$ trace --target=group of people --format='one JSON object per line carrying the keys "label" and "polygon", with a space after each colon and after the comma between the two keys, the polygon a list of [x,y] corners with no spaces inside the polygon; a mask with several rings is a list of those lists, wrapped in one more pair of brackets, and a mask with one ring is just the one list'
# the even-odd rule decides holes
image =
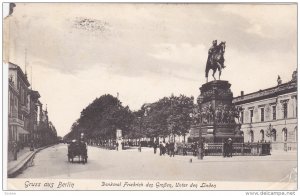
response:
{"label": "group of people", "polygon": [[125,143],[123,142],[121,142],[121,147],[119,147],[119,143],[117,142],[116,142],[116,149],[118,152],[119,149],[123,149],[121,150],[125,149]]}
{"label": "group of people", "polygon": [[[154,154],[157,154],[157,150],[159,149],[159,154],[160,156],[165,155],[169,155],[170,157],[174,157],[176,152],[180,151],[184,157],[185,156],[189,153],[187,152],[192,152],[193,156],[198,156],[202,159],[206,153],[209,153],[209,149],[208,145],[209,144],[204,141],[200,142],[201,141],[195,141],[193,142],[189,145],[185,142],[181,144],[174,142],[168,142],[162,141],[158,143],[158,141],[157,141],[153,143]],[[229,138],[225,140],[224,139],[222,148],[223,156],[224,157],[232,157],[233,151],[233,142],[231,138]],[[139,149],[138,147],[139,152],[141,152],[141,145],[139,145]]]}
{"label": "group of people", "polygon": [[[169,157],[174,157],[177,152],[179,147],[178,147],[176,142],[166,142],[164,141],[159,143],[155,142],[153,146],[154,150],[154,154],[156,154],[158,147],[160,152],[160,156],[168,154],[167,155],[171,156]],[[192,152],[193,152],[193,156],[197,156],[199,152],[198,151],[198,147],[199,149],[200,145],[204,148],[202,143],[202,145],[198,142],[193,142],[191,146]],[[188,148],[189,148],[187,144],[183,142],[182,151],[183,156],[186,156],[187,154]],[[204,150],[202,152],[204,155]]]}
{"label": "group of people", "polygon": [[160,142],[158,145],[158,142],[154,142],[153,146],[154,152],[155,155],[157,151],[157,148],[159,148],[160,154],[160,156],[168,154],[167,155],[171,156],[169,157],[174,157],[176,152],[177,152],[177,144],[174,142],[167,142],[163,141],[165,142]]}

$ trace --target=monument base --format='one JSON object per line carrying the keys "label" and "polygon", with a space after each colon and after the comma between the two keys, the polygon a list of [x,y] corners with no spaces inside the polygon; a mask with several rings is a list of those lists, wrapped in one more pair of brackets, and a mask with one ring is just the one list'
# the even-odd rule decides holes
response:
{"label": "monument base", "polygon": [[193,125],[191,128],[190,136],[190,140],[193,141],[199,141],[200,137],[203,138],[206,143],[221,143],[230,138],[231,138],[233,142],[239,143],[243,143],[244,139],[243,135],[237,134],[234,132],[234,128],[229,128],[225,129],[224,127],[222,128],[220,128],[214,129],[213,126],[206,126],[201,128],[201,126],[197,125]]}
{"label": "monument base", "polygon": [[233,95],[230,89],[231,85],[228,81],[220,80],[216,80],[203,84],[200,89],[200,94],[197,100],[199,108],[198,112],[200,112],[195,116],[200,116],[199,120],[198,129],[201,137],[205,139],[205,142],[214,143],[221,143],[230,138],[235,142],[243,142],[243,136],[238,134],[236,130],[238,128],[238,124],[236,123],[236,119],[234,119],[238,117],[238,112],[232,102],[233,98]]}

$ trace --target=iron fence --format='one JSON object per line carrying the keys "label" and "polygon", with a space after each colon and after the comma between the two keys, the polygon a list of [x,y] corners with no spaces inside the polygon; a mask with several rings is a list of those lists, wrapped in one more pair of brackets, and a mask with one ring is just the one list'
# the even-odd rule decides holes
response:
{"label": "iron fence", "polygon": [[[233,143],[232,146],[232,155],[235,156],[257,156],[270,155],[271,148],[271,144],[269,143]],[[204,146],[204,155],[207,156],[223,156],[224,150],[224,144],[222,143],[206,143],[202,146]],[[198,152],[198,147],[196,147],[192,144],[188,143],[189,144],[177,144],[177,154],[180,155],[184,155],[184,152],[186,152],[186,156],[188,154],[193,154],[195,151]]]}

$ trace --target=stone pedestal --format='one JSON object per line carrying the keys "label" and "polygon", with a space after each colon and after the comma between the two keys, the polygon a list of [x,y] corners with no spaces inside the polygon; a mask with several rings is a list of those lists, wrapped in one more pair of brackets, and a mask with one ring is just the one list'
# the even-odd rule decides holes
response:
{"label": "stone pedestal", "polygon": [[230,89],[231,85],[228,81],[219,80],[215,80],[204,84],[200,88],[200,94],[197,100],[198,104],[199,122],[199,126],[201,135],[205,140],[207,142],[220,143],[229,138],[233,139],[234,143],[243,140],[242,136],[238,135],[236,129],[238,125],[234,120],[239,116],[237,111],[232,103],[233,95]]}

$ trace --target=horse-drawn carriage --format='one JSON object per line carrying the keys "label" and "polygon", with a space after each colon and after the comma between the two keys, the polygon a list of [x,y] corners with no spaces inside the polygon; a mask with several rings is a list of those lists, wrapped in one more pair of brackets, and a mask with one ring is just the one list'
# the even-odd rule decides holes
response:
{"label": "horse-drawn carriage", "polygon": [[87,157],[88,159],[87,152],[87,145],[82,141],[78,141],[74,140],[69,144],[68,149],[68,161],[73,163],[75,157],[78,157],[79,161],[80,162],[87,163]]}

